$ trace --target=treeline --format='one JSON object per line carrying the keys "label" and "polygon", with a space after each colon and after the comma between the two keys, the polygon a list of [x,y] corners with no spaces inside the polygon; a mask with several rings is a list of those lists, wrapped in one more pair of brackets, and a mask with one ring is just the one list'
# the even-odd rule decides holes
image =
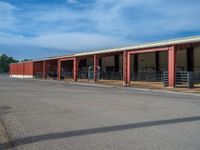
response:
{"label": "treeline", "polygon": [[10,57],[4,54],[3,54],[1,55],[0,56],[0,73],[8,73],[9,69],[9,64],[11,63],[15,63],[19,61],[17,60],[12,57]]}

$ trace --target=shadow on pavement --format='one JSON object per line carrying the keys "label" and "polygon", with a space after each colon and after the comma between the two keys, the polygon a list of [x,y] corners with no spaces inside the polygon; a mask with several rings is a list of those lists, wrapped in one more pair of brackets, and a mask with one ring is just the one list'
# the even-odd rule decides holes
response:
{"label": "shadow on pavement", "polygon": [[[133,129],[140,128],[148,127],[166,125],[180,123],[196,121],[200,121],[200,116],[195,116],[191,117],[179,118],[163,120],[144,122],[138,123],[134,123],[122,125],[109,126],[96,128],[86,129],[70,131],[56,133],[52,133],[40,135],[38,135],[26,137],[21,138],[11,141],[14,145],[14,147],[16,147],[22,145],[34,143],[43,141],[59,139],[66,138],[74,137],[78,136],[82,136],[96,134],[120,131]],[[8,143],[3,143],[4,146],[10,144]]]}

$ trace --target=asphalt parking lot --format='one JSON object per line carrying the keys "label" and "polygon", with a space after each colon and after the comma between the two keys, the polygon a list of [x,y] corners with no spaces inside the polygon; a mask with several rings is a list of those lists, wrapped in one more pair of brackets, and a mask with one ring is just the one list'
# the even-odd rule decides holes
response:
{"label": "asphalt parking lot", "polygon": [[[0,76],[0,116],[5,125],[11,141],[13,149],[26,150],[109,150],[200,150],[200,96],[194,95],[178,94],[157,92],[143,91],[126,88],[104,87],[95,87],[84,85],[76,85],[59,82],[16,79],[11,79],[5,76]],[[1,145],[6,145],[6,142],[1,142]]]}

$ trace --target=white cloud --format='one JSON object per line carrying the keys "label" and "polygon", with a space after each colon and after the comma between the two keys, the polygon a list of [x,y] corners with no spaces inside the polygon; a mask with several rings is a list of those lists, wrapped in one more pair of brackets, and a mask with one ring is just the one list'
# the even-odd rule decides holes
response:
{"label": "white cloud", "polygon": [[[0,2],[0,43],[23,45],[27,45],[45,48],[68,50],[90,50],[107,47],[118,46],[123,45],[132,41],[132,43],[143,41],[146,37],[151,36],[167,35],[168,34],[191,30],[191,31],[200,29],[200,20],[198,16],[200,12],[199,6],[200,2],[195,3],[191,1],[189,2],[182,0],[183,1],[178,0],[175,2],[171,0],[167,1],[163,0],[104,0],[97,0],[90,4],[84,4],[75,0],[67,0],[66,3],[76,3],[73,8],[65,5],[54,5],[36,6],[32,8],[32,6],[24,12],[12,13],[20,8],[17,7],[5,2]],[[27,34],[32,34],[35,36],[23,36]],[[8,34],[4,29],[11,31]]]}
{"label": "white cloud", "polygon": [[16,7],[10,4],[11,3],[4,2],[0,2],[0,29],[9,29],[13,28],[16,21],[16,19],[13,14],[13,11],[16,10]]}
{"label": "white cloud", "polygon": [[[189,3],[185,4],[184,1],[179,2],[171,4],[172,1],[167,2],[162,0],[155,0],[151,1],[145,0],[117,0],[97,0],[95,4],[88,8],[81,10],[76,9],[74,10],[65,8],[57,10],[51,10],[48,15],[48,12],[45,17],[40,17],[48,22],[48,20],[52,22],[57,21],[63,21],[66,25],[66,29],[68,29],[76,27],[81,27],[83,21],[86,22],[93,28],[97,31],[104,34],[113,34],[117,36],[121,35],[121,36],[125,37],[129,35],[132,35],[136,37],[142,35],[146,36],[152,35],[167,34],[170,32],[180,32],[186,30],[198,30],[200,21],[197,14],[200,13],[198,6],[200,5],[193,3]],[[71,26],[67,24],[70,22]],[[46,17],[49,16],[50,18]]]}
{"label": "white cloud", "polygon": [[67,33],[62,33],[46,34],[35,37],[29,37],[29,38],[22,36],[14,36],[10,34],[0,33],[0,43],[4,44],[8,44],[12,43],[14,45],[22,45],[38,47],[45,48],[50,48],[60,50],[80,51],[83,50],[94,50],[94,46],[95,44],[95,48],[99,49],[101,48],[118,46],[123,45],[128,41],[124,41],[123,39],[112,36],[108,36],[97,34],[93,34],[77,32]]}
{"label": "white cloud", "polygon": [[96,48],[100,48],[114,46],[118,46],[123,44],[126,42],[122,39],[117,37],[111,36],[102,35],[98,34],[93,34],[77,32],[73,32],[75,33],[67,33],[49,34],[40,36],[34,39],[38,45],[42,46],[43,47],[54,48],[59,49],[78,50],[90,50],[94,49],[94,44]]}
{"label": "white cloud", "polygon": [[111,35],[120,36],[125,38],[129,36],[135,37],[143,35],[144,36],[164,34],[171,32],[180,32],[186,30],[186,29],[193,30],[199,29],[199,25],[200,21],[197,14],[200,13],[198,7],[199,5],[192,3],[185,4],[183,0],[181,3],[175,2],[171,5],[172,0],[170,0],[167,2],[163,0],[151,0],[153,1],[145,0],[108,0],[97,0],[91,5],[86,5],[85,8],[79,9],[79,2],[77,5],[78,8],[74,9],[60,5],[40,7],[28,13],[21,14],[22,18],[28,18],[32,22],[23,22],[19,23],[20,25],[16,26],[17,30],[21,29],[20,28],[30,30],[36,31],[38,35],[46,33],[61,32],[69,33],[70,32],[82,32],[79,30],[86,30],[86,32],[93,33],[101,34],[110,36]]}

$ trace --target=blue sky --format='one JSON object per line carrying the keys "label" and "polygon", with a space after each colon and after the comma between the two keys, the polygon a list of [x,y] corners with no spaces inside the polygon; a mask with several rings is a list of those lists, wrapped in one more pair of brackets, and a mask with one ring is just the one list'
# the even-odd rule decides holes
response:
{"label": "blue sky", "polygon": [[191,36],[200,34],[200,0],[113,0],[0,0],[0,54],[4,53],[12,56],[18,59],[31,58],[40,58],[49,56],[66,54],[80,51],[84,51],[115,47],[129,45],[146,42],[182,37]]}

